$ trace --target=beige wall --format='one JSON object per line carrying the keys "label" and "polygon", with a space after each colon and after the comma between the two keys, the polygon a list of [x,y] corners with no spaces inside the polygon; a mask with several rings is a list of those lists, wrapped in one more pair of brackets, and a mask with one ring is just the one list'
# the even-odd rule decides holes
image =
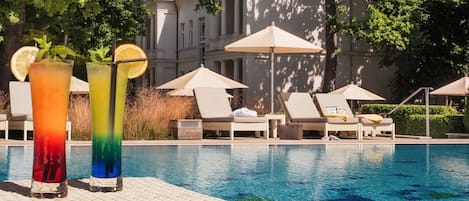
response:
{"label": "beige wall", "polygon": [[146,51],[149,62],[149,66],[147,71],[143,77],[137,79],[137,83],[143,86],[157,86],[171,80],[176,76],[177,66],[177,11],[175,1],[168,1],[160,0],[158,1],[147,1],[146,6],[151,12],[150,19],[147,25],[148,29],[145,36],[137,37],[137,43]]}
{"label": "beige wall", "polygon": [[[158,8],[162,8],[161,3],[175,5],[177,9],[177,22],[166,19],[164,26],[157,26],[156,34],[166,26],[176,26],[177,33],[161,36],[157,42],[158,46],[165,50],[177,48],[177,72],[171,73],[169,71],[164,74],[164,78],[158,78],[155,85],[159,85],[177,75],[189,72],[199,66],[200,59],[197,59],[201,49],[199,41],[199,19],[205,19],[205,62],[206,66],[229,77],[242,82],[249,86],[249,89],[238,90],[234,93],[242,92],[242,105],[261,110],[268,110],[270,102],[270,62],[269,55],[250,53],[229,53],[224,51],[224,46],[247,35],[254,33],[274,23],[279,27],[324,48],[325,44],[324,24],[325,22],[324,1],[298,0],[277,0],[273,1],[257,0],[222,0],[225,9],[222,13],[216,16],[209,15],[204,12],[196,13],[194,9],[196,0],[178,0],[174,1],[158,1]],[[374,56],[367,45],[363,42],[351,41],[349,37],[338,35],[338,45],[340,52],[338,57],[337,80],[337,88],[352,82],[360,85],[384,97],[390,97],[388,85],[394,70],[378,68],[379,58]],[[324,52],[317,54],[278,54],[275,58],[275,92],[286,91],[298,91],[321,92],[325,65]],[[354,1],[348,0],[349,4],[353,2],[353,7],[350,11],[354,17],[363,17],[364,1]],[[191,20],[193,24],[192,32],[193,38],[191,45],[189,42],[190,35],[189,24]],[[162,43],[167,37],[173,41],[176,36],[178,42]],[[180,32],[182,22],[184,26],[184,33]],[[349,19],[348,14],[340,17],[344,19]],[[166,25],[169,21],[173,25]]]}

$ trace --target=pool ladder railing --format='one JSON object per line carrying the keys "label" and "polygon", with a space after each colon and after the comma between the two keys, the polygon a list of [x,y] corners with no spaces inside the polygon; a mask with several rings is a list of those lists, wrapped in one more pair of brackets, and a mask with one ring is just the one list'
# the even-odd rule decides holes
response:
{"label": "pool ladder railing", "polygon": [[388,116],[398,109],[400,107],[407,102],[416,95],[423,90],[424,90],[425,96],[425,102],[426,128],[426,137],[430,137],[430,130],[429,111],[429,91],[434,89],[431,87],[420,87],[420,88],[410,95],[405,99],[402,102],[389,112],[387,113],[387,117]]}

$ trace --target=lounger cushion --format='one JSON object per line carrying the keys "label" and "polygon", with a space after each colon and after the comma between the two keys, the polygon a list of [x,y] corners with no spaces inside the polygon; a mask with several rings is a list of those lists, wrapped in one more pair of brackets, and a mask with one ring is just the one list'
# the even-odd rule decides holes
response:
{"label": "lounger cushion", "polygon": [[15,121],[33,121],[33,118],[31,114],[18,114],[12,113],[10,120]]}
{"label": "lounger cushion", "polygon": [[292,119],[293,122],[297,122],[299,123],[303,122],[308,123],[308,122],[315,123],[323,123],[327,122],[327,118],[317,117],[319,118],[298,118]]}
{"label": "lounger cushion", "polygon": [[203,121],[208,122],[228,122],[245,123],[262,123],[266,122],[266,119],[263,117],[220,117],[216,118],[203,118]]}
{"label": "lounger cushion", "polygon": [[325,122],[325,120],[321,120],[321,116],[314,103],[311,97],[308,93],[292,92],[294,93],[282,93],[281,95],[282,103],[287,111],[286,111],[293,122],[297,121],[305,121],[308,119],[315,121],[321,122]]}
{"label": "lounger cushion", "polygon": [[345,121],[341,118],[336,117],[332,118],[327,118],[327,122],[333,124],[355,124],[359,122],[359,119],[354,117],[348,117],[346,121]]}
{"label": "lounger cushion", "polygon": [[323,114],[332,113],[341,114],[345,114],[349,116],[349,117],[353,117],[354,116],[343,94],[330,94],[318,93],[316,94],[315,95],[315,99],[318,106],[318,108],[322,113]]}
{"label": "lounger cushion", "polygon": [[392,118],[382,118],[384,119],[380,122],[379,123],[365,118],[361,118],[360,121],[363,124],[392,124],[393,122]]}
{"label": "lounger cushion", "polygon": [[204,122],[225,122],[248,123],[253,123],[266,122],[266,119],[263,117],[255,117],[229,116],[232,112],[231,107],[227,98],[225,89],[217,88],[195,88],[194,91],[200,114]]}
{"label": "lounger cushion", "polygon": [[199,110],[200,114],[203,119],[218,118],[223,117],[221,118],[228,117],[232,112],[231,107],[227,97],[225,89],[217,88],[195,88],[194,92]]}

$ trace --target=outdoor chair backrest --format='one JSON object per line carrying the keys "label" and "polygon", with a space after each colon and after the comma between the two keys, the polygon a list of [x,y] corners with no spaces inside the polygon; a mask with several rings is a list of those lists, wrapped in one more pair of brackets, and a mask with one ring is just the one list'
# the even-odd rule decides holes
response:
{"label": "outdoor chair backrest", "polygon": [[309,93],[303,92],[294,92],[290,93],[282,93],[280,94],[283,106],[284,106],[287,111],[285,111],[289,117],[292,121],[295,121],[295,119],[301,119],[316,118],[321,117],[321,116],[314,103]]}
{"label": "outdoor chair backrest", "polygon": [[222,88],[195,88],[194,93],[200,114],[202,118],[215,118],[228,117],[232,111],[229,101],[226,94],[226,90]]}
{"label": "outdoor chair backrest", "polygon": [[11,113],[13,116],[16,115],[32,115],[32,103],[31,98],[30,83],[28,82],[11,81],[9,84],[9,89],[10,103]]}
{"label": "outdoor chair backrest", "polygon": [[346,100],[344,95],[340,94],[332,94],[320,93],[316,93],[315,95],[315,99],[322,114],[345,114],[351,117],[353,117],[354,116],[349,105]]}

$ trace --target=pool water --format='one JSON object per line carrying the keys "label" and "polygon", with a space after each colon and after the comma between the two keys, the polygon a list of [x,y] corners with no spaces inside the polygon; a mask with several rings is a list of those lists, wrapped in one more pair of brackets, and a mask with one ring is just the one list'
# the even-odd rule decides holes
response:
{"label": "pool water", "polygon": [[[325,145],[235,145],[215,146],[211,145],[149,146],[123,146],[123,177],[155,177],[176,185],[198,192],[228,200],[326,200],[330,201],[347,200],[469,200],[469,144],[445,145],[440,144],[424,145],[362,144],[329,144]],[[4,180],[31,179],[32,156],[33,150],[31,146],[0,146],[0,181]],[[90,174],[91,158],[89,146],[70,146],[68,150],[68,178],[88,178]]]}

